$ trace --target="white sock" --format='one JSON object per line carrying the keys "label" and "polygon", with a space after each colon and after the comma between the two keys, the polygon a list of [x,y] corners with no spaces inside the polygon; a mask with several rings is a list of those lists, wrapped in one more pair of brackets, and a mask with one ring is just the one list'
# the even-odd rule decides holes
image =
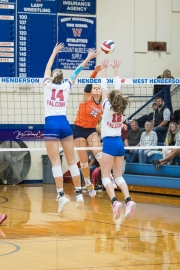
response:
{"label": "white sock", "polygon": [[64,192],[63,189],[64,188],[60,188],[58,189],[57,187],[57,193]]}
{"label": "white sock", "polygon": [[90,177],[88,178],[84,178],[86,185],[87,186],[93,185],[92,184],[90,180]]}
{"label": "white sock", "polygon": [[62,198],[64,195],[64,193],[63,188],[59,188],[59,190],[57,187],[57,192],[58,196],[57,194],[58,198]]}

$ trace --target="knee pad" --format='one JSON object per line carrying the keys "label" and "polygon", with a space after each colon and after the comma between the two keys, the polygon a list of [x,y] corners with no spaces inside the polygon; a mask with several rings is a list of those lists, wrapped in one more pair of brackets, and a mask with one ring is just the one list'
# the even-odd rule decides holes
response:
{"label": "knee pad", "polygon": [[80,174],[77,164],[74,164],[69,166],[70,172],[72,177],[80,175]]}
{"label": "knee pad", "polygon": [[52,166],[52,171],[54,179],[55,178],[63,176],[61,165],[54,165],[56,166]]}
{"label": "knee pad", "polygon": [[111,182],[110,178],[106,177],[102,179],[102,182],[104,186],[105,188],[107,184],[111,183]]}
{"label": "knee pad", "polygon": [[82,169],[88,168],[88,162],[85,163],[81,163],[80,161],[80,165]]}
{"label": "knee pad", "polygon": [[102,156],[102,152],[98,152],[100,153],[97,153],[95,157],[98,162],[101,160]]}
{"label": "knee pad", "polygon": [[115,181],[118,186],[119,186],[124,182],[125,182],[124,178],[121,176],[122,177],[115,178]]}

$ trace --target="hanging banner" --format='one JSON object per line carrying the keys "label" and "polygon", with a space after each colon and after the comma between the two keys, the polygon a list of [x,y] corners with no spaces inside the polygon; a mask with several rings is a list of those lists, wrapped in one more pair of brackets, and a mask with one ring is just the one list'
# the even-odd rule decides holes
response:
{"label": "hanging banner", "polygon": [[95,15],[96,13],[96,0],[85,0],[71,1],[67,1],[61,0],[59,6],[59,13],[65,13],[82,14],[88,14]]}
{"label": "hanging banner", "polygon": [[[58,54],[58,68],[63,69],[74,70],[87,56],[88,52],[90,48],[95,49],[96,47],[96,18],[92,17],[84,17],[58,16],[58,41],[64,43],[64,47],[63,52]],[[96,63],[96,59],[92,59],[87,65],[84,69],[89,70],[93,70]]]}

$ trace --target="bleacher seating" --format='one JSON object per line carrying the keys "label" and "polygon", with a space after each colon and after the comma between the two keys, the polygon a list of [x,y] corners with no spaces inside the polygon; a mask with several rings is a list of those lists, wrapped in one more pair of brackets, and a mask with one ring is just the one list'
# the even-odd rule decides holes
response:
{"label": "bleacher seating", "polygon": [[158,153],[148,158],[148,164],[130,163],[127,162],[126,165],[125,172],[123,176],[129,186],[133,185],[136,186],[145,186],[147,187],[146,192],[150,192],[150,190],[148,191],[148,187],[167,189],[177,189],[179,193],[178,194],[180,194],[180,157],[176,157],[174,160],[172,165],[165,165],[161,167],[158,172],[155,168],[151,163],[153,159],[158,159],[162,158],[162,154]]}

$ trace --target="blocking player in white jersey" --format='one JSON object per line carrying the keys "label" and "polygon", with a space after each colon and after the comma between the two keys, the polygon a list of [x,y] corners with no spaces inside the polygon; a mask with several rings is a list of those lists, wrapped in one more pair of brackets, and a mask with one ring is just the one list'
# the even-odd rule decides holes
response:
{"label": "blocking player in white jersey", "polygon": [[128,99],[122,96],[120,92],[121,85],[120,84],[120,79],[118,75],[118,70],[121,63],[119,60],[114,60],[114,62],[111,66],[113,67],[115,76],[114,83],[115,81],[115,90],[112,90],[108,95],[107,91],[107,87],[106,70],[109,65],[109,60],[106,59],[102,64],[103,75],[102,84],[102,95],[103,107],[102,128],[101,135],[103,139],[103,144],[102,157],[101,164],[102,182],[111,200],[114,217],[115,220],[120,217],[122,205],[115,196],[114,188],[110,179],[110,173],[113,166],[113,172],[116,184],[120,187],[122,191],[125,198],[125,218],[130,217],[134,211],[136,206],[136,203],[132,201],[129,192],[128,187],[122,175],[123,164],[124,156],[124,145],[121,136],[121,128],[127,128],[123,123],[123,115],[126,108],[129,103]]}
{"label": "blocking player in white jersey", "polygon": [[86,65],[90,60],[98,56],[99,52],[95,50],[90,50],[87,57],[77,68],[73,73],[68,81],[62,83],[63,79],[63,73],[60,69],[56,69],[51,72],[52,65],[56,56],[63,48],[64,44],[61,43],[56,45],[50,57],[45,69],[44,78],[44,95],[45,117],[45,128],[44,130],[45,142],[47,153],[52,164],[52,170],[56,185],[57,193],[58,209],[58,213],[61,213],[64,209],[65,206],[69,201],[64,194],[63,185],[63,175],[62,171],[60,158],[59,153],[59,142],[61,143],[71,174],[75,186],[76,192],[76,207],[81,209],[84,205],[84,202],[82,194],[79,170],[75,161],[74,152],[74,148],[72,130],[66,117],[66,111],[68,96],[71,89],[74,81],[78,74]]}

